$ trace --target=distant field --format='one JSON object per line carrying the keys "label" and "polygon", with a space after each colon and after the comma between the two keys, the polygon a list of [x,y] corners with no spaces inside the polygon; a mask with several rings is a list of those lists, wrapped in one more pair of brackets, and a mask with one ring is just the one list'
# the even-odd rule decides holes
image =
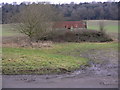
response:
{"label": "distant field", "polygon": [[20,34],[17,30],[14,29],[12,25],[8,24],[3,24],[2,27],[2,36],[16,36]]}
{"label": "distant field", "polygon": [[[110,20],[105,20],[104,22],[105,26],[105,30],[108,32],[111,32],[118,33],[118,27],[120,27],[118,24],[118,21]],[[12,27],[13,26],[9,24],[6,24],[2,25],[2,36],[16,36],[21,34],[17,32],[19,31],[13,29]],[[99,22],[102,20],[89,20],[87,21],[88,29],[99,30]]]}
{"label": "distant field", "polygon": [[[117,20],[103,20],[102,22],[104,23],[105,29],[107,32],[111,32],[118,33],[118,27],[120,28],[119,24],[118,26],[118,22]],[[99,30],[99,22],[102,20],[89,20],[87,21],[88,29]]]}

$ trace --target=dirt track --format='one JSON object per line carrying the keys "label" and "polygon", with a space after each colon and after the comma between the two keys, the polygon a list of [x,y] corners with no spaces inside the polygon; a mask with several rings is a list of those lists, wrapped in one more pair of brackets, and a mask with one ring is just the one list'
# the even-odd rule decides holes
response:
{"label": "dirt track", "polygon": [[[88,58],[92,60],[90,63],[91,66],[89,67],[84,68],[80,70],[74,72],[70,74],[58,75],[10,75],[12,76],[4,75],[3,78],[3,88],[117,88],[118,86],[118,51],[116,50],[111,49],[109,50],[98,50],[100,51],[92,50],[90,51],[85,53],[84,55],[84,52],[82,56]],[[96,60],[100,62],[93,63],[93,59],[94,61]]]}

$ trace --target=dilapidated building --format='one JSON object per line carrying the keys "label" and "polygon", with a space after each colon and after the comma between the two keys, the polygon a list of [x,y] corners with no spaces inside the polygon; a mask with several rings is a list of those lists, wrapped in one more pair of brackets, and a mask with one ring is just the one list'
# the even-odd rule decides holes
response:
{"label": "dilapidated building", "polygon": [[87,23],[84,21],[60,21],[62,22],[58,22],[54,23],[53,28],[64,28],[68,29],[79,28],[87,28]]}

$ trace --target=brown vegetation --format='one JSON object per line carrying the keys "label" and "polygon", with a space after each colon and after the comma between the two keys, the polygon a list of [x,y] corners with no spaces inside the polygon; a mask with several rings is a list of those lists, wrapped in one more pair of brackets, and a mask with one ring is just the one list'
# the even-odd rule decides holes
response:
{"label": "brown vegetation", "polygon": [[56,31],[49,33],[50,34],[46,37],[40,38],[40,40],[48,41],[46,40],[48,40],[56,42],[103,42],[112,41],[111,37],[104,32],[102,31],[88,30],[78,30],[70,31],[66,30],[68,31],[63,30],[60,30]]}
{"label": "brown vegetation", "polygon": [[23,37],[3,37],[3,41],[2,46],[5,47],[18,47],[29,48],[33,47],[31,48],[51,48],[53,43],[52,41],[42,41],[36,42],[34,41],[30,43],[32,44],[29,44],[29,38],[28,38],[24,36],[25,37],[21,36]]}

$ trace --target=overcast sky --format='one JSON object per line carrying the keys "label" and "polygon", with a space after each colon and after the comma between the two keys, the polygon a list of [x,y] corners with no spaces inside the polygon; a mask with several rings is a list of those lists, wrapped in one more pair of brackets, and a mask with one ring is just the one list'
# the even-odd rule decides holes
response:
{"label": "overcast sky", "polygon": [[99,1],[103,2],[110,1],[120,1],[118,0],[0,0],[0,3],[4,2],[5,3],[10,3],[17,2],[18,4],[25,1],[26,2],[43,2],[43,1],[52,3],[56,4],[57,3],[68,3],[73,2],[77,3],[84,2],[90,2],[94,1],[99,2]]}

